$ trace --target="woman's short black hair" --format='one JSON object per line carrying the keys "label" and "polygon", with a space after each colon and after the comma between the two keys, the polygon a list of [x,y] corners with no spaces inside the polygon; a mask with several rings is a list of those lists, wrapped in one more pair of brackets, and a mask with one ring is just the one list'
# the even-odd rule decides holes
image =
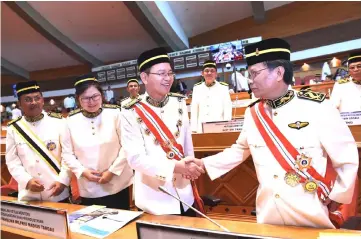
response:
{"label": "woman's short black hair", "polygon": [[77,77],[76,82],[77,82],[82,79],[95,78],[95,80],[92,80],[84,81],[80,83],[75,85],[75,92],[77,100],[79,100],[80,95],[84,93],[87,89],[93,86],[99,91],[102,96],[103,101],[105,99],[103,90],[100,84],[93,75],[89,74],[85,75],[84,75]]}

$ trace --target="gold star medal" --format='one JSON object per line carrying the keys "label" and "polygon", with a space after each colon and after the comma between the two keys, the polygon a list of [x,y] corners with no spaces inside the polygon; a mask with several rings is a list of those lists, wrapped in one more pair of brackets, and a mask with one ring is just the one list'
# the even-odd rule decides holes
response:
{"label": "gold star medal", "polygon": [[307,169],[311,166],[311,162],[312,158],[307,156],[306,155],[302,153],[303,154],[298,155],[297,158],[296,162],[298,166],[299,169],[304,170],[302,169]]}
{"label": "gold star medal", "polygon": [[284,179],[287,185],[292,186],[290,187],[294,187],[298,185],[300,181],[300,176],[295,172],[287,172],[285,175]]}

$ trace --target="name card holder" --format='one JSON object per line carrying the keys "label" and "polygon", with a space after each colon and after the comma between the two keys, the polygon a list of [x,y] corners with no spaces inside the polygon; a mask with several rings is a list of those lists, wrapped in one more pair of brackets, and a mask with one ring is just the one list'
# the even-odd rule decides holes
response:
{"label": "name card holder", "polygon": [[47,207],[38,206],[25,204],[25,203],[10,201],[1,200],[1,223],[6,226],[36,233],[58,238],[69,239],[70,237],[70,231],[68,226],[67,211],[62,209],[58,209]]}
{"label": "name card holder", "polygon": [[341,117],[345,120],[346,124],[350,126],[351,125],[361,125],[361,111],[357,111],[353,112],[342,112],[340,113]]}
{"label": "name card holder", "polygon": [[240,119],[236,119],[229,121],[207,122],[203,123],[202,124],[202,129],[203,133],[222,133],[235,132],[239,132],[242,130],[244,119],[242,118],[238,118]]}

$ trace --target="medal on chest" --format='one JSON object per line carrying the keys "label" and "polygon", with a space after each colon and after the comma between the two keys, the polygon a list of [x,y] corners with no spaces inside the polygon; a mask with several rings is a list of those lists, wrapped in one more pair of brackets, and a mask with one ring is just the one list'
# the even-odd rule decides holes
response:
{"label": "medal on chest", "polygon": [[287,172],[285,175],[284,179],[287,185],[292,186],[290,187],[294,187],[297,186],[300,182],[301,179],[299,175],[295,172]]}
{"label": "medal on chest", "polygon": [[56,144],[53,142],[51,141],[46,144],[48,145],[46,145],[48,150],[51,151],[55,150],[56,148]]}

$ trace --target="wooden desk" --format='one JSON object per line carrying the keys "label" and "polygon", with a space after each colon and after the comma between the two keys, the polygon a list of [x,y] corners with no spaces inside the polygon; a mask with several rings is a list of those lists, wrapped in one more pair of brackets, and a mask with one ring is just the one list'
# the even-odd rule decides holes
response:
{"label": "wooden desk", "polygon": [[[250,215],[251,211],[255,208],[256,193],[259,185],[256,174],[254,165],[250,157],[246,161],[218,179],[211,181],[207,174],[203,175],[196,181],[200,195],[212,195],[222,200],[221,204],[213,208],[207,208],[208,212],[211,216],[224,217],[228,219],[235,218],[241,214],[244,215]],[[241,132],[231,132],[229,133],[192,134],[192,136],[195,154],[197,158],[201,158],[215,154],[222,151],[235,143],[240,133]],[[360,162],[361,165],[361,125],[357,126],[350,126],[350,129],[357,143],[359,152]],[[358,212],[361,216],[361,184],[360,184],[358,204]],[[358,176],[361,183],[361,167],[359,167]]]}
{"label": "wooden desk", "polygon": [[[245,222],[222,220],[216,220],[221,224],[228,228],[230,231],[238,233],[285,238],[296,239],[316,239],[319,235],[320,232],[331,232],[339,234],[344,233],[349,233],[355,235],[361,235],[361,233],[356,231],[344,230],[318,229],[294,227],[270,225]],[[176,216],[157,216],[146,214],[144,214],[136,220],[173,225],[183,226],[195,228],[214,230],[219,230],[218,227],[207,220],[202,218],[195,218]],[[48,236],[40,235],[36,233],[29,232],[4,226],[1,226],[1,234],[2,238],[11,238],[11,239],[28,237],[26,238],[46,239],[50,237]],[[137,238],[136,225],[135,221],[133,221],[107,238],[117,238],[135,239]],[[84,206],[60,203],[41,202],[32,202],[32,204],[64,209],[68,210],[68,213],[81,209]],[[91,238],[87,236],[76,233],[71,233],[71,237],[80,239]],[[13,198],[7,197],[0,197],[4,200],[14,200]]]}

